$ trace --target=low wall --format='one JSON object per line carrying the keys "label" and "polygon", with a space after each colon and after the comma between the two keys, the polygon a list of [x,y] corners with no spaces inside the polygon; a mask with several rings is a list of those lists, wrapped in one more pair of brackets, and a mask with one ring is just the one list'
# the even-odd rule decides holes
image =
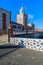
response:
{"label": "low wall", "polygon": [[12,43],[16,45],[20,45],[25,47],[28,48],[36,50],[43,51],[43,39],[38,39],[26,38],[18,38],[14,37],[16,38],[10,38],[10,43]]}
{"label": "low wall", "polygon": [[3,35],[8,33],[7,30],[0,30],[0,35]]}
{"label": "low wall", "polygon": [[7,44],[8,42],[8,35],[0,35],[0,45]]}

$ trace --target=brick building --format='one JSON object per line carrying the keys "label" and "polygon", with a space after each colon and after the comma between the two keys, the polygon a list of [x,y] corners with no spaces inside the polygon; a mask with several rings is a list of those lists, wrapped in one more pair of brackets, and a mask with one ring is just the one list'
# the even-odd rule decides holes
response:
{"label": "brick building", "polygon": [[10,24],[11,18],[11,12],[8,11],[1,8],[0,9],[0,34],[4,34],[7,33],[9,22]]}

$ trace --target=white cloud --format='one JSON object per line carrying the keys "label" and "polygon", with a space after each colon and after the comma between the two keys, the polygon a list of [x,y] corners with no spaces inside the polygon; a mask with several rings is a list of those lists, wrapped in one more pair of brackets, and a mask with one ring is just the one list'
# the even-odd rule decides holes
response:
{"label": "white cloud", "polygon": [[28,17],[29,19],[33,19],[34,15],[29,14]]}

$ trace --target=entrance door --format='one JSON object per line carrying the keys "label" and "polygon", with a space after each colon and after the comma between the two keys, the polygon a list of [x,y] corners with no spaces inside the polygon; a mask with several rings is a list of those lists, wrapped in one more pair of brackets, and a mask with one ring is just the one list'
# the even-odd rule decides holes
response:
{"label": "entrance door", "polygon": [[2,14],[3,20],[3,30],[6,30],[6,14],[4,13]]}

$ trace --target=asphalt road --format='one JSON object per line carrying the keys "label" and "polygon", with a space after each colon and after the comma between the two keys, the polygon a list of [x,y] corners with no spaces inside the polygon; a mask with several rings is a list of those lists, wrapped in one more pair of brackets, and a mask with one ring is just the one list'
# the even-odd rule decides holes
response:
{"label": "asphalt road", "polygon": [[23,48],[11,48],[13,49],[9,48],[7,49],[0,49],[0,65],[43,65],[43,52],[41,52],[29,49]]}

